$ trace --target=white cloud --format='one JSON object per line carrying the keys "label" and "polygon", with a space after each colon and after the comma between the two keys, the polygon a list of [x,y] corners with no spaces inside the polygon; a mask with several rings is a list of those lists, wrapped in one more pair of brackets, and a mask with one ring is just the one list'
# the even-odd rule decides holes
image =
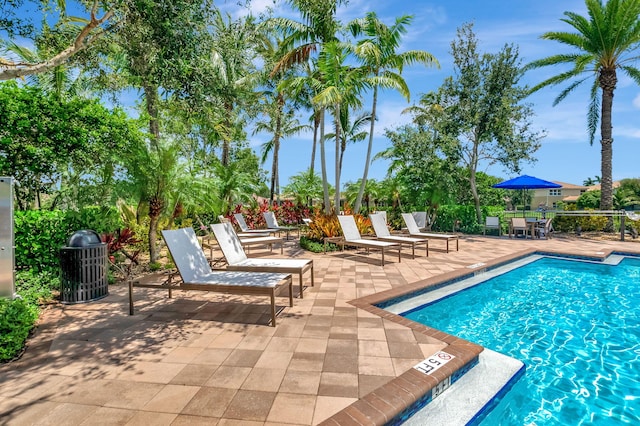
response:
{"label": "white cloud", "polygon": [[635,97],[632,102],[632,104],[636,109],[640,109],[640,93],[638,93]]}

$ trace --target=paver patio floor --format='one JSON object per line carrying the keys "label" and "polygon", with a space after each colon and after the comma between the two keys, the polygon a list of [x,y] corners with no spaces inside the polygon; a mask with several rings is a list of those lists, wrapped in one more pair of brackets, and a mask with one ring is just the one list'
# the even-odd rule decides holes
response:
{"label": "paver patio floor", "polygon": [[296,298],[290,308],[285,297],[279,300],[280,311],[276,328],[268,326],[269,306],[264,298],[176,291],[172,299],[163,291],[134,288],[136,315],[128,316],[128,295],[126,285],[111,285],[109,297],[85,304],[50,306],[21,360],[0,366],[0,424],[13,425],[51,424],[78,425],[171,425],[192,424],[223,425],[316,425],[447,345],[359,309],[347,302],[361,297],[534,248],[596,256],[611,250],[639,251],[640,245],[633,242],[595,241],[572,238],[529,240],[474,236],[461,237],[460,251],[443,252],[437,241],[431,242],[429,258],[418,252],[415,261],[405,254],[400,264],[390,255],[384,268],[379,265],[379,252],[368,255],[354,250],[323,255],[305,252],[290,241],[283,255],[252,249],[252,255],[293,256],[315,259],[316,287],[306,287],[303,299]]}

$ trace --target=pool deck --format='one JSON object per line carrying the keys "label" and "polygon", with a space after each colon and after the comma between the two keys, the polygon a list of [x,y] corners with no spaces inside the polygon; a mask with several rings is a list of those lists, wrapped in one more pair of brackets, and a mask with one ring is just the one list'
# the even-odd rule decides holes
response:
{"label": "pool deck", "polygon": [[456,360],[476,357],[481,347],[403,319],[372,306],[374,302],[538,250],[601,258],[612,251],[640,253],[639,242],[597,241],[567,237],[548,240],[530,240],[461,235],[459,251],[444,252],[444,245],[436,241],[430,243],[429,258],[418,253],[414,260],[405,249],[401,263],[389,255],[385,267],[380,267],[380,254],[352,250],[318,255],[300,250],[296,242],[287,242],[284,254],[253,249],[251,256],[296,257],[313,258],[315,267],[315,287],[306,287],[303,299],[296,298],[290,308],[285,297],[278,300],[281,307],[277,327],[268,327],[269,307],[264,298],[176,291],[170,300],[165,291],[135,288],[136,315],[128,316],[128,293],[125,285],[110,286],[110,295],[98,301],[74,305],[52,305],[47,309],[23,356],[17,361],[0,366],[0,425],[58,424],[155,425],[205,424],[210,425],[294,425],[383,424],[438,383],[439,378],[427,380],[411,367],[442,349],[456,355]]}

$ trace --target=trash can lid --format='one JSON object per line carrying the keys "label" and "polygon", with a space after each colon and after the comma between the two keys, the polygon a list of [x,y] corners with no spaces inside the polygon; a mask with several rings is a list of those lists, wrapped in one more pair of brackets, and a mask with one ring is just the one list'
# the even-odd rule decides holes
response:
{"label": "trash can lid", "polygon": [[98,233],[92,230],[80,230],[72,234],[68,241],[68,247],[84,247],[102,244],[102,242]]}

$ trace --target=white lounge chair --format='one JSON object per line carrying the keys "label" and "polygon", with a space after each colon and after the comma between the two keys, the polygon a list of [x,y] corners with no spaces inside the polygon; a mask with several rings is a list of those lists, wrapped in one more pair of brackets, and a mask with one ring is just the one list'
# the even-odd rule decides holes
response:
{"label": "white lounge chair", "polygon": [[292,278],[290,274],[278,273],[273,273],[218,271],[212,271],[193,229],[188,228],[173,230],[163,230],[162,234],[182,281],[178,283],[169,281],[161,286],[149,284],[130,284],[130,314],[133,314],[133,302],[132,287],[163,288],[168,288],[170,298],[172,289],[207,291],[244,295],[264,295],[270,297],[271,307],[271,325],[276,326],[276,315],[275,292],[279,285],[289,285],[289,305],[293,306]]}
{"label": "white lounge chair", "polygon": [[250,236],[261,237],[268,236],[277,232],[277,231],[266,229],[253,229],[249,228],[246,222],[242,213],[235,213],[234,217],[239,226],[241,231],[238,235],[241,236]]}
{"label": "white lounge chair", "polygon": [[384,215],[377,213],[369,215],[375,233],[378,240],[392,242],[402,245],[407,245],[412,247],[412,258],[415,258],[415,245],[424,245],[426,249],[426,255],[428,258],[428,239],[393,235],[390,233],[386,223]]}
{"label": "white lounge chair", "polygon": [[498,231],[498,235],[501,236],[501,226],[499,217],[495,216],[487,216],[485,220],[484,228],[483,231],[483,235],[487,235],[486,234],[487,229],[497,229]]}
{"label": "white lounge chair", "polygon": [[290,232],[294,230],[298,231],[298,238],[299,236],[299,227],[293,226],[279,226],[275,214],[271,211],[263,212],[263,216],[266,222],[268,229],[279,231],[277,232],[284,231],[286,234],[286,239],[289,239]]}
{"label": "white lounge chair", "polygon": [[456,235],[420,232],[419,228],[414,219],[412,214],[408,213],[401,213],[407,227],[410,236],[422,238],[442,240],[446,241],[446,252],[449,253],[449,241],[456,241],[456,251],[460,250],[459,249],[459,243],[458,236]]}
{"label": "white lounge chair", "polygon": [[311,286],[314,286],[313,260],[305,259],[256,258],[248,258],[237,235],[230,224],[213,224],[212,228],[217,241],[227,261],[227,270],[244,271],[279,272],[292,273],[298,273],[300,289],[300,298],[303,298],[303,274],[310,270],[311,278]]}
{"label": "white lounge chair", "polygon": [[[249,249],[254,246],[268,246],[272,252],[274,244],[280,244],[281,254],[283,253],[284,244],[284,240],[279,237],[265,235],[264,237],[259,234],[254,234],[236,233],[240,241],[242,247]],[[228,221],[226,222],[220,222],[222,223],[229,224],[233,231],[233,225]],[[210,226],[213,231],[213,224]]]}
{"label": "white lounge chair", "polygon": [[367,250],[376,249],[381,251],[381,265],[384,266],[384,260],[385,250],[391,248],[398,249],[398,261],[401,262],[401,248],[400,244],[384,241],[365,239],[362,238],[356,224],[353,216],[349,215],[337,215],[343,234],[343,238],[334,242],[339,245],[344,249],[344,246],[350,246],[366,248]]}

